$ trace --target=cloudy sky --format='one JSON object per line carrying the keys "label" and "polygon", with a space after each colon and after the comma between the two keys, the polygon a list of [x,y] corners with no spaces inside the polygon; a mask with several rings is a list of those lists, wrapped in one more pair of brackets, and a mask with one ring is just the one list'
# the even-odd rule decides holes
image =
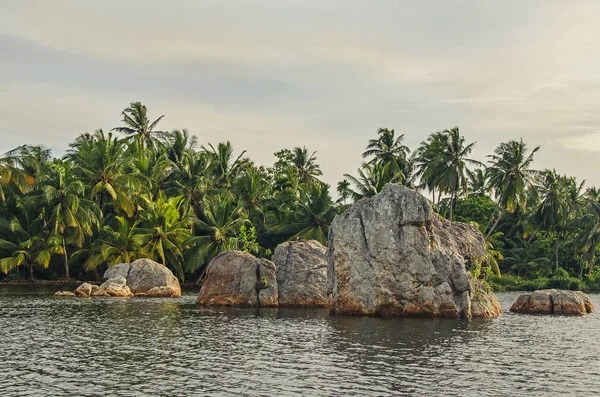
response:
{"label": "cloudy sky", "polygon": [[501,142],[522,137],[530,146],[543,146],[535,161],[538,168],[553,168],[600,186],[600,33],[600,1],[450,1],[250,0],[228,1],[193,0],[95,1],[69,0],[1,0],[0,11],[0,153],[25,143],[46,145],[58,157],[78,134],[101,128],[107,130],[120,124],[120,112],[133,100],[147,104],[151,117],[165,114],[161,129],[188,128],[202,143],[230,140],[237,150],[247,149],[250,157],[260,164],[272,164],[274,151],[303,144],[316,152],[327,182],[334,184],[347,172],[354,173],[367,140],[375,136],[378,127],[390,127],[403,134],[409,147],[416,147],[429,133],[458,125],[468,141],[477,141],[475,156],[482,160]]}

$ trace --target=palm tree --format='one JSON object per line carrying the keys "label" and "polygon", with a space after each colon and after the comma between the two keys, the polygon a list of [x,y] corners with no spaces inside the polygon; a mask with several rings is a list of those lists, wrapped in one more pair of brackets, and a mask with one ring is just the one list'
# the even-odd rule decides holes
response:
{"label": "palm tree", "polygon": [[526,276],[531,271],[547,268],[551,262],[548,258],[536,256],[531,246],[526,245],[525,247],[519,247],[509,250],[504,260],[504,264],[508,266],[520,276]]}
{"label": "palm tree", "polygon": [[366,149],[362,154],[363,158],[374,157],[368,162],[376,163],[384,165],[389,163],[389,173],[395,174],[400,171],[406,174],[407,168],[407,157],[410,152],[409,148],[402,144],[404,137],[404,133],[395,138],[395,132],[393,129],[381,128],[378,131],[379,139],[370,139]]}
{"label": "palm tree", "polygon": [[341,180],[343,181],[338,182],[337,188],[337,192],[339,196],[338,202],[341,202],[340,201],[345,204],[347,199],[350,197],[351,193],[350,186],[351,186],[350,182],[346,179]]}
{"label": "palm tree", "polygon": [[67,161],[55,160],[50,166],[50,173],[44,181],[40,196],[43,207],[48,211],[47,225],[50,233],[60,239],[64,256],[65,278],[69,280],[69,257],[66,244],[67,240],[77,248],[82,248],[86,236],[92,236],[94,227],[99,224],[99,209],[95,202],[85,198],[85,187],[82,181],[75,179],[71,163]]}
{"label": "palm tree", "polygon": [[449,218],[451,222],[453,218],[453,208],[457,193],[459,191],[466,193],[468,186],[468,178],[470,171],[467,167],[468,164],[478,166],[483,165],[478,161],[467,157],[473,150],[475,142],[469,144],[465,146],[465,138],[461,136],[458,126],[451,129],[443,131],[444,143],[442,150],[433,160],[437,164],[435,168],[439,170],[436,177],[438,190],[450,193],[450,201],[449,205],[450,209]]}
{"label": "palm tree", "polygon": [[109,204],[116,210],[120,210],[129,216],[133,216],[135,206],[130,195],[143,185],[144,179],[137,173],[132,172],[135,168],[130,158],[124,155],[125,142],[115,137],[110,132],[106,136],[101,129],[92,134],[82,134],[70,146],[66,158],[74,163],[74,171],[77,176],[90,190],[88,194],[98,202],[100,208],[105,214],[111,212],[105,207]]}
{"label": "palm tree", "polygon": [[[442,132],[437,132],[430,135],[427,140],[422,142],[414,155],[414,166],[416,170],[414,177],[420,179],[420,184],[416,187],[425,188],[432,193],[432,202],[436,204],[440,201],[442,192],[439,188],[439,176],[444,170],[444,166],[441,155],[447,147],[447,136]],[[438,189],[438,197],[436,201],[436,189]]]}
{"label": "palm tree", "polygon": [[246,151],[242,151],[238,157],[234,159],[234,151],[231,143],[229,141],[219,143],[216,149],[211,143],[209,145],[210,150],[203,145],[202,150],[210,156],[211,166],[215,179],[215,185],[220,188],[231,188],[236,177],[243,168],[248,165],[248,160],[243,158]]}
{"label": "palm tree", "polygon": [[540,202],[537,209],[533,215],[533,222],[537,225],[539,229],[547,231],[553,230],[556,236],[555,245],[556,269],[559,267],[559,255],[560,237],[566,227],[569,220],[569,216],[575,204],[571,199],[570,194],[568,178],[557,174],[555,170],[546,170],[541,173],[541,182],[538,187],[538,191],[540,195]]}
{"label": "palm tree", "polygon": [[402,173],[399,172],[392,176],[389,170],[390,164],[373,164],[363,163],[361,168],[358,169],[358,178],[348,174],[344,174],[344,177],[348,179],[354,186],[350,191],[355,201],[367,197],[372,197],[381,192],[387,183],[400,183],[403,177]]}
{"label": "palm tree", "polygon": [[206,153],[197,153],[193,151],[188,151],[183,154],[180,164],[176,165],[171,179],[168,184],[170,186],[165,190],[174,196],[184,196],[184,212],[188,213],[192,208],[198,216],[199,214],[201,205],[214,190],[210,178],[210,173],[212,169],[211,162],[211,156]]}
{"label": "palm tree", "polygon": [[145,254],[166,266],[171,265],[176,271],[183,282],[184,278],[183,264],[184,260],[184,250],[192,248],[189,243],[192,236],[193,224],[196,219],[191,215],[182,212],[184,202],[183,197],[174,197],[167,199],[162,191],[154,201],[149,203],[149,206],[139,213],[140,223],[140,239],[143,245],[142,249]]}
{"label": "palm tree", "polygon": [[21,146],[0,156],[0,201],[5,205],[7,191],[13,191],[21,193],[24,193],[32,188],[35,182],[35,178],[28,174],[18,167],[19,160],[22,159],[21,154],[25,146]]}
{"label": "palm tree", "polygon": [[190,135],[187,129],[182,129],[180,130],[176,129],[164,134],[163,140],[164,138],[164,144],[168,159],[174,164],[181,167],[186,157],[190,155],[194,151],[197,146],[197,140],[196,136]]}
{"label": "palm tree", "polygon": [[297,168],[300,183],[304,184],[316,181],[318,176],[322,175],[320,167],[316,162],[316,151],[309,154],[307,147],[299,148],[301,147],[295,147],[292,152],[293,155],[292,160],[292,164]]}
{"label": "palm tree", "polygon": [[36,264],[48,268],[52,254],[62,254],[63,250],[58,237],[49,234],[44,218],[45,210],[40,211],[37,205],[31,201],[19,201],[10,212],[14,215],[9,219],[0,219],[0,235],[5,237],[0,239],[0,251],[6,253],[0,261],[0,271],[6,274],[13,268],[24,265],[28,268],[29,278],[33,280],[33,269]]}
{"label": "palm tree", "polygon": [[140,143],[142,151],[144,150],[144,146],[152,148],[158,142],[156,138],[164,135],[164,132],[154,130],[157,125],[165,115],[162,115],[153,121],[151,123],[147,116],[147,107],[140,102],[132,102],[129,107],[122,112],[124,126],[114,128],[111,130],[123,133],[137,139]]}
{"label": "palm tree", "polygon": [[488,177],[486,174],[485,169],[477,168],[469,174],[469,178],[468,185],[469,196],[478,197],[488,197],[490,190],[488,181]]}
{"label": "palm tree", "polygon": [[234,187],[234,193],[238,199],[239,205],[243,208],[252,224],[261,228],[265,222],[265,210],[272,198],[272,193],[269,185],[264,175],[256,169],[252,169],[247,172],[244,172]]}
{"label": "palm tree", "polygon": [[141,235],[142,231],[138,227],[140,221],[131,221],[122,216],[115,216],[110,222],[103,227],[96,242],[88,249],[81,250],[74,253],[72,257],[82,256],[86,256],[87,258],[83,265],[85,270],[93,270],[102,264],[114,265],[121,263],[130,263],[136,259],[148,257],[142,250],[142,239]]}
{"label": "palm tree", "polygon": [[195,271],[207,264],[210,259],[219,253],[229,249],[232,244],[237,246],[236,238],[241,226],[247,224],[248,220],[245,218],[243,208],[236,205],[228,194],[209,197],[202,209],[196,229],[196,237],[193,238],[197,248],[192,255],[188,257],[186,262],[188,271]]}
{"label": "palm tree", "polygon": [[527,202],[527,190],[532,184],[537,172],[530,169],[535,154],[540,149],[540,145],[536,147],[527,155],[527,147],[521,138],[520,142],[514,140],[501,144],[490,157],[490,166],[486,169],[486,173],[489,178],[489,183],[493,190],[498,203],[498,209],[490,221],[495,217],[495,221],[488,231],[485,237],[489,237],[494,231],[503,215],[506,211],[511,212],[515,211],[518,206],[525,206]]}
{"label": "palm tree", "polygon": [[[592,274],[596,256],[596,251],[600,242],[600,191],[595,188],[589,188],[584,197],[583,213],[576,221],[579,232],[575,239],[575,245],[588,254],[587,255],[589,267],[588,274]],[[583,273],[583,264],[580,269],[580,277]]]}
{"label": "palm tree", "polygon": [[288,236],[288,239],[313,239],[325,244],[327,243],[329,227],[336,214],[334,204],[329,194],[329,185],[321,183],[316,183],[308,186],[307,190],[302,193],[302,198],[297,204],[296,208],[290,213],[291,217],[283,224],[274,225],[273,230],[276,235]]}

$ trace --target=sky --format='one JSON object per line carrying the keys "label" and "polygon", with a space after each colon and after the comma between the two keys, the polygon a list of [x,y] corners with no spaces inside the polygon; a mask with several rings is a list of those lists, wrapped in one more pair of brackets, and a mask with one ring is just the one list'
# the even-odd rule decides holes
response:
{"label": "sky", "polygon": [[345,173],[356,174],[366,144],[380,127],[393,128],[397,134],[405,134],[405,144],[414,149],[433,132],[458,126],[468,142],[477,141],[473,156],[482,161],[502,142],[521,138],[531,147],[542,145],[535,162],[536,169],[549,168],[587,180],[587,185],[600,185],[600,59],[600,1],[467,1],[239,0],[235,1],[187,0],[96,0],[1,0],[0,5],[0,154],[24,143],[44,145],[60,157],[77,135],[101,128],[106,131],[120,125],[120,112],[135,100],[145,104],[152,119],[164,114],[159,129],[187,128],[202,144],[230,140],[237,152],[244,150],[258,164],[271,165],[277,150],[302,145],[315,152],[324,174],[323,180],[335,186]]}

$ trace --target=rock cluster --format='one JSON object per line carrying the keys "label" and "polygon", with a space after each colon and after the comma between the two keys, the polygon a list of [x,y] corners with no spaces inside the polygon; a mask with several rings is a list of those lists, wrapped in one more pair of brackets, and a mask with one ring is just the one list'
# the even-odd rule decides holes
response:
{"label": "rock cluster", "polygon": [[527,314],[551,314],[574,315],[581,315],[594,312],[594,306],[587,295],[579,291],[571,291],[551,289],[547,290],[540,290],[520,295],[515,303],[511,306],[510,311],[513,312]]}
{"label": "rock cluster", "polygon": [[381,193],[370,199],[364,199],[357,202],[341,215],[336,216],[329,230],[328,259],[328,293],[330,297],[330,310],[335,313],[361,315],[412,316],[469,317],[493,317],[501,314],[500,306],[493,293],[486,291],[478,281],[472,279],[465,264],[485,261],[486,255],[483,235],[473,226],[444,220],[435,213],[427,200],[419,194],[403,186],[388,184]]}
{"label": "rock cluster", "polygon": [[109,268],[104,274],[104,282],[100,286],[84,283],[77,288],[74,293],[66,291],[59,291],[54,296],[64,296],[93,297],[97,296],[114,297],[122,297],[126,298],[134,296],[165,297],[181,297],[181,290],[179,282],[170,270],[164,266],[158,263],[148,259],[140,259],[128,264],[124,263],[115,265]]}

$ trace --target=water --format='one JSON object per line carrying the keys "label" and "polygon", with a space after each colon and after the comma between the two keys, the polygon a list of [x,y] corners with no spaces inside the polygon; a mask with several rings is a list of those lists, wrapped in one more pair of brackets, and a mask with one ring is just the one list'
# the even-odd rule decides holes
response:
{"label": "water", "polygon": [[[182,299],[135,299],[131,300],[52,298],[53,288],[0,286],[0,395],[81,396],[119,395],[126,396],[186,396],[209,395],[262,396],[380,396],[385,395],[504,396],[596,395],[600,390],[600,314],[596,313],[582,317],[526,316],[506,312],[518,293],[499,294],[504,313],[501,318],[490,320],[414,319],[390,319],[329,316],[326,310],[306,309],[272,309],[196,308],[194,293],[185,294]],[[600,296],[592,295],[592,301],[600,310]]]}

